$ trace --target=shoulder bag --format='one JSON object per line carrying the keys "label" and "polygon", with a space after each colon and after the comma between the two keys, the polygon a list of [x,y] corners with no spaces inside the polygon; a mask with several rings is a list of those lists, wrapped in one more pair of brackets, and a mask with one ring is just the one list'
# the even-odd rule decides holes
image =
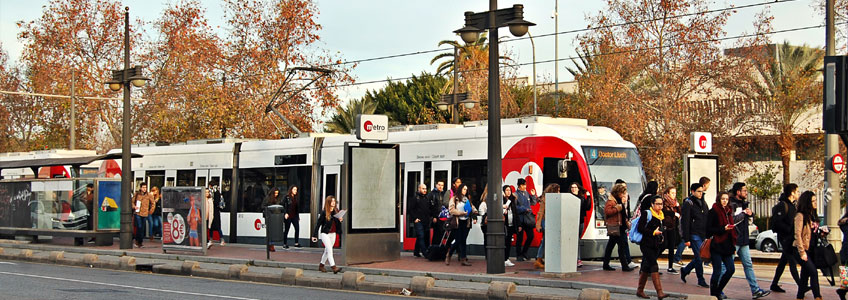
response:
{"label": "shoulder bag", "polygon": [[707,239],[701,244],[701,248],[699,249],[700,257],[704,260],[710,260],[711,258],[711,254],[710,249],[713,238],[712,237]]}

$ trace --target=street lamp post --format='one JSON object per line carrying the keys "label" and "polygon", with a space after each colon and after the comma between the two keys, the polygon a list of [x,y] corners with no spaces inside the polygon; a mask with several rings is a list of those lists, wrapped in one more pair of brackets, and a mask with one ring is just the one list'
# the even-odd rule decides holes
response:
{"label": "street lamp post", "polygon": [[131,86],[140,87],[144,86],[149,79],[142,76],[142,69],[139,65],[130,69],[129,62],[129,7],[125,7],[124,58],[124,69],[120,70],[112,70],[112,79],[106,83],[112,91],[120,91],[123,87],[123,113],[122,136],[122,151],[121,196],[120,243],[120,249],[132,249],[132,216],[131,205],[132,183],[133,177],[131,165],[131,115],[130,90]]}
{"label": "street lamp post", "polygon": [[533,87],[533,95],[534,111],[534,115],[538,115],[537,108],[537,90],[536,79],[537,81],[536,72],[536,55],[535,44],[532,36],[533,35],[528,32],[528,36],[531,42],[532,50],[532,61],[533,65],[532,65]]}
{"label": "street lamp post", "polygon": [[460,120],[459,115],[459,105],[463,105],[465,108],[469,109],[473,108],[477,101],[468,98],[467,92],[461,93],[457,93],[458,75],[459,53],[459,47],[454,47],[453,78],[452,88],[453,92],[449,94],[442,95],[440,101],[436,103],[437,109],[444,111],[451,107],[451,123],[455,124],[459,124]]}
{"label": "street lamp post", "polygon": [[465,12],[465,26],[454,32],[460,35],[463,41],[470,43],[476,41],[480,33],[484,30],[489,30],[489,62],[488,67],[489,75],[488,102],[488,169],[489,203],[491,204],[488,221],[489,225],[486,234],[489,242],[486,246],[487,255],[487,273],[492,274],[504,273],[505,269],[503,258],[505,249],[505,240],[503,210],[502,205],[495,205],[502,202],[502,191],[500,187],[502,183],[501,160],[502,156],[501,145],[501,135],[499,85],[499,71],[498,28],[508,26],[511,34],[515,36],[522,36],[527,33],[529,26],[536,25],[523,19],[523,5],[518,5],[505,9],[497,9],[497,0],[489,0],[490,11],[477,13],[471,12]]}

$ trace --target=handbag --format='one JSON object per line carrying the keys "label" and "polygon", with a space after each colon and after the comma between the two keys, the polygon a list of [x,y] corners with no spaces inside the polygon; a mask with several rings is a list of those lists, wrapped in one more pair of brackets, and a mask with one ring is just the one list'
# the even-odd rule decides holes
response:
{"label": "handbag", "polygon": [[704,260],[710,260],[711,258],[711,254],[710,249],[713,238],[711,237],[703,242],[700,249],[699,248],[700,257]]}
{"label": "handbag", "polygon": [[448,221],[447,223],[446,221],[445,229],[450,231],[451,230],[458,229],[459,227],[459,218],[455,216],[452,216]]}
{"label": "handbag", "polygon": [[816,246],[813,251],[814,255],[813,256],[815,266],[819,269],[831,268],[833,266],[837,264],[838,260],[837,256],[833,247],[823,238],[819,238]]}
{"label": "handbag", "polygon": [[523,227],[526,227],[535,228],[535,216],[532,212],[528,212],[521,215],[521,223]]}
{"label": "handbag", "polygon": [[621,235],[621,231],[620,230],[621,226],[619,225],[611,225],[607,226],[607,235],[610,236],[619,236]]}

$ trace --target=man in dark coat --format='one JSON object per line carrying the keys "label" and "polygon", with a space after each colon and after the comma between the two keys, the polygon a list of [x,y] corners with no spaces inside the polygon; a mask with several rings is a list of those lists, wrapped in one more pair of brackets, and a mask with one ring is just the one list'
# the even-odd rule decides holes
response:
{"label": "man in dark coat", "polygon": [[709,287],[703,275],[703,263],[699,254],[700,248],[706,237],[706,227],[709,208],[703,197],[704,189],[700,183],[695,183],[690,186],[690,195],[683,202],[681,209],[681,225],[682,239],[688,247],[690,247],[695,254],[692,261],[680,271],[680,278],[685,284],[687,275],[694,269],[698,279],[698,285],[702,287]]}
{"label": "man in dark coat", "polygon": [[743,182],[735,182],[729,192],[731,197],[730,201],[735,227],[737,234],[736,253],[739,258],[741,263],[754,300],[769,295],[771,291],[766,291],[760,288],[757,282],[752,263],[750,252],[750,246],[749,225],[753,217],[753,212],[749,207],[749,203],[746,201],[748,193],[747,188]]}
{"label": "man in dark coat", "polygon": [[426,255],[426,252],[429,246],[429,231],[432,211],[430,205],[425,184],[420,184],[412,200],[409,204],[408,213],[408,220],[413,222],[416,239],[415,247],[413,252],[415,257],[421,257],[422,254]]}

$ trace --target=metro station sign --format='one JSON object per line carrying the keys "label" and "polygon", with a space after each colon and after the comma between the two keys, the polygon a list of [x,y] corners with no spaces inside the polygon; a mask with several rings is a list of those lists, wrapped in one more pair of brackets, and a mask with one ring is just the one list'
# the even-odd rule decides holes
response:
{"label": "metro station sign", "polygon": [[693,151],[697,153],[712,153],[712,138],[711,133],[705,132],[691,132],[690,135],[690,146]]}
{"label": "metro station sign", "polygon": [[356,127],[355,133],[358,140],[388,140],[388,117],[385,115],[367,115],[361,114],[356,116],[357,129]]}

